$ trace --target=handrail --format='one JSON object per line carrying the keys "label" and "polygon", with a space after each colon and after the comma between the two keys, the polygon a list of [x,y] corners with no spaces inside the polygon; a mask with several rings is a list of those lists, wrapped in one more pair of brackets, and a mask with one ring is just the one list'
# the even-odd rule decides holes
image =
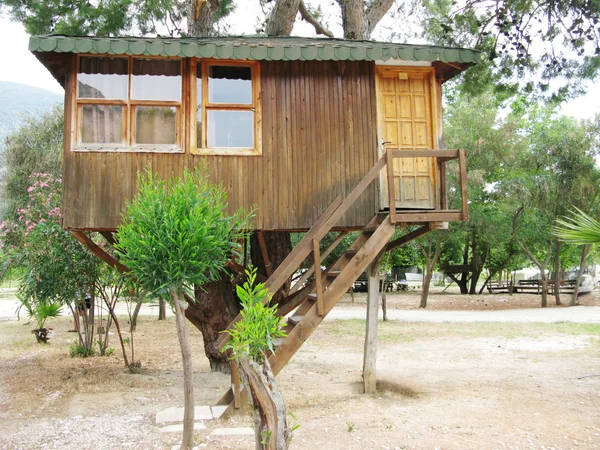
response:
{"label": "handrail", "polygon": [[[360,182],[343,200],[340,194],[319,218],[285,259],[273,272],[264,285],[272,294],[276,293],[293,274],[310,253],[314,251],[317,262],[320,258],[318,243],[335,225],[350,208],[369,185],[373,181],[378,177],[381,170],[387,165],[388,187],[390,198],[390,213],[389,217],[391,224],[396,222],[395,194],[393,187],[393,158],[420,157],[430,157],[437,158],[440,169],[444,169],[443,165],[450,160],[458,159],[460,175],[462,199],[463,203],[461,217],[463,221],[468,219],[466,181],[466,160],[464,150],[447,150],[387,150]],[[228,334],[222,334],[216,344],[217,348],[221,349],[230,338]],[[442,206],[445,206],[445,187],[443,192]],[[233,320],[233,324],[240,319],[239,315]],[[320,266],[315,266],[315,271],[320,272]]]}
{"label": "handrail", "polygon": [[445,149],[441,150],[411,149],[404,150],[398,149],[390,149],[385,152],[387,171],[387,179],[389,202],[389,210],[390,220],[393,224],[397,222],[396,202],[394,184],[393,161],[396,158],[410,158],[419,157],[436,158],[440,175],[440,204],[441,210],[446,210],[447,206],[445,178],[445,162],[458,159],[459,163],[459,175],[461,190],[462,205],[460,215],[462,221],[468,221],[468,202],[466,178],[466,155],[464,149]]}

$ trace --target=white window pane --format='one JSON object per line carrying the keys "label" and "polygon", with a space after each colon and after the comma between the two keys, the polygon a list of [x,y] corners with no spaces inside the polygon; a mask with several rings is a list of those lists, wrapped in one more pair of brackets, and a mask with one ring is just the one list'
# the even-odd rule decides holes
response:
{"label": "white window pane", "polygon": [[173,107],[149,106],[137,106],[135,109],[136,131],[135,144],[173,145],[177,144],[176,143],[177,108]]}
{"label": "white window pane", "polygon": [[78,98],[127,99],[128,79],[128,59],[122,58],[80,57],[77,79],[78,83]]}
{"label": "white window pane", "polygon": [[123,117],[123,106],[101,105],[82,105],[81,128],[81,142],[84,144],[122,144]]}
{"label": "white window pane", "polygon": [[208,147],[213,148],[254,148],[254,112],[248,111],[208,110],[208,117],[207,129],[208,137]]}
{"label": "white window pane", "polygon": [[209,66],[209,73],[208,87],[209,103],[249,104],[252,104],[252,91],[251,68],[247,66]]}
{"label": "white window pane", "polygon": [[131,98],[136,100],[177,101],[181,101],[182,82],[181,77],[181,62],[176,60],[139,59],[133,59],[131,86]]}

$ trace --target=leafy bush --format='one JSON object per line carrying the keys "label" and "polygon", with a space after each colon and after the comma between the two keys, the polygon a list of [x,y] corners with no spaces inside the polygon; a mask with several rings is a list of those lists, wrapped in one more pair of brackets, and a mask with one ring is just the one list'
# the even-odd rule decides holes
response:
{"label": "leafy bush", "polygon": [[268,350],[274,352],[274,339],[285,337],[286,333],[282,329],[284,325],[284,318],[276,316],[277,306],[267,306],[271,296],[263,282],[255,285],[256,277],[256,267],[246,272],[247,278],[242,286],[236,286],[237,294],[240,300],[242,308],[240,314],[242,319],[234,324],[233,328],[223,331],[231,336],[231,340],[225,345],[224,350],[232,349],[233,358],[248,358],[260,364],[264,361],[264,352]]}

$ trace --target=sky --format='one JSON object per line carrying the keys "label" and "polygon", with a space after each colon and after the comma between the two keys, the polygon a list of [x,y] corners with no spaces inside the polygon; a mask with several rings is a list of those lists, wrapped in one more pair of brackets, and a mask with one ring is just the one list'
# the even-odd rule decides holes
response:
{"label": "sky", "polygon": [[[43,88],[58,93],[63,93],[63,89],[40,62],[28,51],[28,36],[20,23],[15,23],[4,17],[0,17],[0,77],[0,81],[10,81]],[[563,106],[562,113],[581,119],[592,118],[595,114],[600,113],[600,82],[588,84],[588,91],[587,95],[574,99]],[[231,21],[235,23],[235,34],[254,34],[256,23],[248,20],[249,16],[256,17],[247,11],[240,8],[234,14]],[[295,34],[311,35],[310,25],[295,26]]]}

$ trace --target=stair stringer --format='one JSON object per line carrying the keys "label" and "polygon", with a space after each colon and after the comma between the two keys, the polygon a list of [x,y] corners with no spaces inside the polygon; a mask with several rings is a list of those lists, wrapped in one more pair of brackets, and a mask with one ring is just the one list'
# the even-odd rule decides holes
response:
{"label": "stair stringer", "polygon": [[323,293],[323,315],[318,315],[316,303],[307,311],[303,318],[290,332],[281,344],[276,349],[275,353],[268,359],[274,374],[277,375],[323,320],[353,284],[358,277],[366,270],[368,266],[383,250],[394,233],[396,227],[390,221],[389,217],[386,218],[358,251],[348,262],[335,279]]}

